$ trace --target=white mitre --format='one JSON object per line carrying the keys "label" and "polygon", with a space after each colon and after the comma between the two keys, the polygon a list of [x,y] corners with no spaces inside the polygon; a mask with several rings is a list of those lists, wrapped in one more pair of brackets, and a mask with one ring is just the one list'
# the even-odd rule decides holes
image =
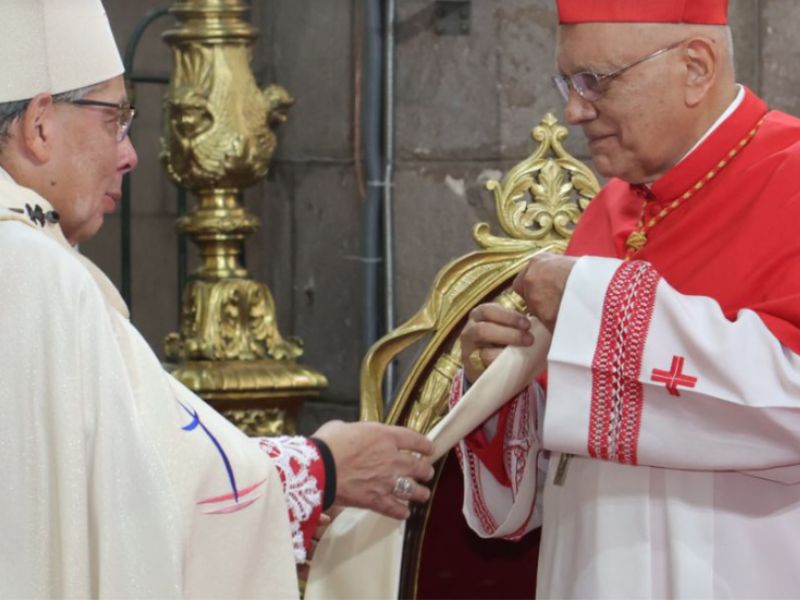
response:
{"label": "white mitre", "polygon": [[105,81],[123,73],[123,65],[101,0],[0,0],[0,103],[29,99],[40,93],[58,94]]}

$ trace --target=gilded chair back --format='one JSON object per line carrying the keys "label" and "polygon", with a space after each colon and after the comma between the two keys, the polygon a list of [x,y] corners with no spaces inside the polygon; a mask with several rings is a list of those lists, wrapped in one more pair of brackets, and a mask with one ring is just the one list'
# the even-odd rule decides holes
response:
{"label": "gilded chair back", "polygon": [[[496,301],[521,311],[525,308],[508,286],[536,252],[544,248],[563,253],[580,216],[600,186],[592,170],[565,151],[562,143],[569,132],[549,113],[531,133],[538,145],[532,154],[509,171],[500,181],[489,181],[486,186],[493,194],[502,235],[494,235],[487,223],[477,223],[472,233],[479,249],[453,261],[440,271],[423,306],[413,317],[377,342],[363,359],[361,371],[361,419],[404,425],[426,434],[445,414],[449,387],[461,366],[458,336],[471,309],[483,302]],[[454,532],[455,527],[467,528],[460,514],[463,495],[455,461],[450,457],[439,461],[432,500],[425,506],[416,509],[407,527],[401,597],[417,598],[430,597],[502,597],[504,592],[495,585],[504,575],[499,571],[519,560],[525,561],[537,544],[529,541],[519,557],[509,555],[506,542],[482,541],[465,531]],[[410,368],[385,415],[382,385],[387,366],[402,352],[417,343],[422,350]],[[465,551],[452,570],[444,559],[448,548],[435,549],[442,536],[463,539],[456,545]],[[483,588],[463,576],[482,569]],[[519,591],[507,590],[510,596]],[[535,575],[535,563],[530,568]]]}

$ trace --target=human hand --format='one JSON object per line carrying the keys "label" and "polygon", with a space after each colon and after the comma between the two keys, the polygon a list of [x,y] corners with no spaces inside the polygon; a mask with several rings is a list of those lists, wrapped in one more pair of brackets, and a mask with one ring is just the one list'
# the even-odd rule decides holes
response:
{"label": "human hand", "polygon": [[480,305],[472,310],[460,337],[461,345],[461,357],[466,379],[473,383],[480,375],[496,358],[507,345],[530,346],[534,341],[530,331],[531,324],[529,319],[515,311],[493,303]]}
{"label": "human hand", "polygon": [[323,425],[314,435],[328,445],[334,458],[337,476],[336,504],[365,508],[398,519],[406,519],[410,515],[408,501],[424,502],[430,497],[430,490],[419,482],[428,481],[433,477],[434,471],[430,458],[434,445],[422,435],[409,429],[372,422],[345,423],[341,421],[332,421]]}
{"label": "human hand", "polygon": [[577,261],[576,257],[568,257],[547,253],[543,253],[534,257],[517,277],[511,288],[522,297],[528,309],[529,314],[535,317],[552,333],[554,329],[561,302],[568,278]]}

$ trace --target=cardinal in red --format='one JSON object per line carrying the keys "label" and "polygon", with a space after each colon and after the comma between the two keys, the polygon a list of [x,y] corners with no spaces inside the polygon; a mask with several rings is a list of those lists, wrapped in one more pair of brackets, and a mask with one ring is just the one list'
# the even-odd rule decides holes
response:
{"label": "cardinal in red", "polygon": [[[609,180],[582,217],[565,256],[536,257],[513,283],[531,313],[553,332],[546,386],[537,381],[459,446],[465,482],[465,515],[479,535],[515,538],[543,525],[537,592],[540,597],[691,598],[796,596],[800,550],[795,533],[800,530],[800,242],[795,230],[800,218],[800,120],[771,108],[736,79],[726,0],[558,0],[559,28],[554,82],[564,97],[566,119],[585,133],[595,169]],[[504,346],[532,344],[528,320],[492,304],[474,310],[460,338],[465,371],[452,390],[452,404]]]}

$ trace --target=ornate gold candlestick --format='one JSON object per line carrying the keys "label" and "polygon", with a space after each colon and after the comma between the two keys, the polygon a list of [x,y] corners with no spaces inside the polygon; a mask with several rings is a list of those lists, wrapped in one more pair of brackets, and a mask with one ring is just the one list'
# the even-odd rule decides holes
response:
{"label": "ornate gold candlestick", "polygon": [[189,235],[200,250],[201,266],[191,277],[184,294],[179,332],[170,334],[165,342],[167,360],[174,363],[173,375],[224,413],[251,435],[267,435],[294,431],[296,414],[304,398],[318,394],[328,383],[324,376],[295,362],[302,354],[302,343],[296,339],[283,339],[276,324],[274,300],[267,285],[248,279],[240,260],[244,238],[258,228],[258,220],[241,206],[239,192],[265,176],[277,144],[274,130],[285,121],[292,99],[284,88],[274,85],[259,90],[250,67],[251,46],[258,33],[246,20],[248,9],[241,0],[188,0],[176,2],[169,11],[178,19],[177,27],[163,34],[173,54],[173,75],[165,100],[165,117],[161,159],[171,179],[196,193],[199,206],[177,222],[178,231]]}

